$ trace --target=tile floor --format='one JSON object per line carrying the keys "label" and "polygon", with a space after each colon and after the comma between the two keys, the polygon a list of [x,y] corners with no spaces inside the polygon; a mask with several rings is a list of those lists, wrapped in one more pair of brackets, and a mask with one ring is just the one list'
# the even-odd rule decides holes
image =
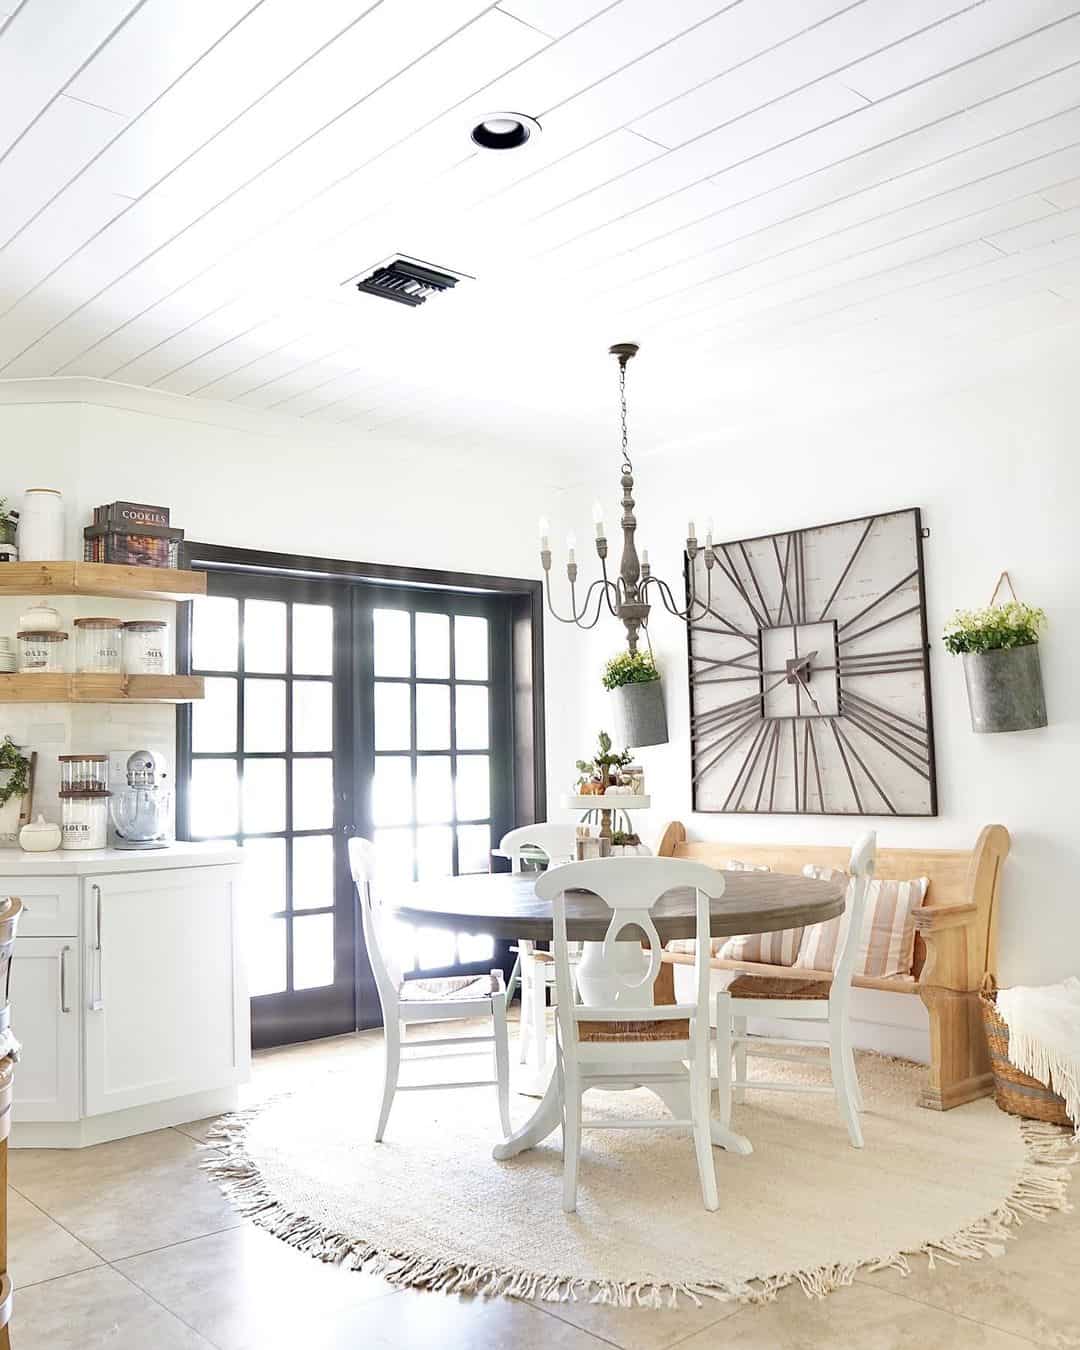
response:
{"label": "tile floor", "polygon": [[[855,1285],[818,1304],[789,1288],[772,1304],[754,1308],[717,1304],[665,1313],[471,1299],[393,1288],[377,1278],[323,1266],[241,1220],[199,1170],[199,1144],[211,1122],[204,1121],[80,1151],[16,1151],[11,1154],[11,1267],[17,1290],[12,1340],[16,1350],[337,1350],[362,1346],[367,1350],[535,1350],[657,1350],[729,1347],[733,1350],[901,1350],[1024,1350],[1031,1346],[1080,1350],[1080,1211],[1028,1225],[1003,1258],[926,1271],[924,1263],[907,1279],[892,1273],[860,1276]],[[259,1055],[248,1095],[253,1099],[302,1084],[304,1078],[379,1053],[379,1035],[368,1033]]]}

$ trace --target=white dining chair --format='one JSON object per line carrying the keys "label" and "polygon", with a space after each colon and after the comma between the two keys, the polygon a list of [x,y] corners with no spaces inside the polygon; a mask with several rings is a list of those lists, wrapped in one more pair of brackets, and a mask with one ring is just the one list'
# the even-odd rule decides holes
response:
{"label": "white dining chair", "polygon": [[[729,1125],[732,1099],[741,1103],[748,1089],[833,1093],[853,1147],[863,1147],[863,1136],[859,1114],[863,1107],[851,1042],[849,1009],[853,968],[860,944],[868,889],[875,865],[876,833],[868,832],[859,839],[851,853],[843,928],[831,982],[800,979],[797,972],[781,977],[740,975],[727,986],[724,1008],[717,1007],[717,1028],[731,1021],[734,1070],[720,1073],[719,1111],[722,1124]],[[806,1057],[791,1050],[792,1044],[829,1050],[830,1084],[818,1085],[747,1079],[747,1057],[807,1062]],[[827,1024],[828,1040],[808,1040],[748,1034],[748,1017]]]}
{"label": "white dining chair", "polygon": [[[546,1016],[548,991],[555,987],[554,963],[550,953],[539,949],[533,941],[517,940],[517,956],[507,986],[507,1003],[512,1001],[516,983],[521,982],[521,1017],[519,1033],[519,1062],[525,1064],[532,1056],[538,1078],[544,1078],[547,1066],[547,1033]],[[576,824],[544,822],[515,828],[502,837],[497,853],[509,859],[513,873],[522,871],[523,863],[540,853],[549,865],[559,865],[571,860],[575,855]]]}
{"label": "white dining chair", "polygon": [[[469,975],[405,980],[393,959],[391,945],[384,940],[385,921],[374,895],[375,847],[369,840],[353,836],[348,845],[350,868],[357,892],[363,933],[383,1016],[385,1044],[384,1088],[375,1136],[376,1142],[381,1142],[396,1092],[442,1088],[495,1087],[504,1139],[511,1133],[509,1110],[509,1060],[505,989],[499,969],[480,976]],[[493,1044],[495,1067],[495,1079],[398,1084],[403,1051],[444,1046],[463,1046]],[[406,1040],[409,1024],[461,1021],[489,1015],[492,1020],[491,1034]]]}
{"label": "white dining chair", "polygon": [[[689,1129],[693,1134],[705,1209],[716,1210],[719,1204],[711,1135],[711,1042],[709,982],[710,901],[724,894],[724,876],[701,863],[680,859],[637,857],[577,862],[548,870],[536,884],[537,897],[552,902],[557,993],[557,1060],[563,1108],[563,1210],[575,1211],[582,1130],[586,1128]],[[661,965],[662,944],[651,911],[658,898],[677,886],[695,888],[697,977],[694,1002],[654,1006],[653,985]],[[601,1006],[577,1004],[569,958],[565,892],[582,888],[597,895],[612,912],[599,953],[602,968],[590,976],[590,989],[610,990]],[[591,1088],[615,1089],[676,1083],[688,1087],[688,1118],[583,1119],[583,1095]],[[717,1032],[730,1064],[730,1050],[722,1029]],[[649,949],[646,957],[637,933],[644,934]],[[634,934],[619,942],[619,935],[629,928]]]}

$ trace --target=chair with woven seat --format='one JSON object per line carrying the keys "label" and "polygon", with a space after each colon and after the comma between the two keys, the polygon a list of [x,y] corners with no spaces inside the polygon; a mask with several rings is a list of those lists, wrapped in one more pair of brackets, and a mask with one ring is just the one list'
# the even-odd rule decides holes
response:
{"label": "chair with woven seat", "polygon": [[[546,1016],[548,991],[555,987],[554,961],[550,953],[539,949],[533,941],[519,940],[517,944],[517,958],[507,985],[507,1002],[512,1001],[516,981],[521,980],[521,1018],[519,1034],[519,1061],[526,1064],[532,1049],[537,1076],[543,1077],[547,1066],[547,1037]],[[544,822],[515,828],[502,837],[497,853],[510,860],[512,871],[522,872],[523,862],[541,860],[550,865],[559,865],[572,859],[575,852],[576,825],[572,824]]]}
{"label": "chair with woven seat", "polygon": [[[719,1206],[711,1133],[711,1042],[709,980],[710,901],[724,894],[723,874],[699,863],[682,860],[636,857],[577,862],[548,870],[536,885],[537,897],[552,902],[557,996],[556,1051],[563,1109],[563,1210],[575,1209],[582,1128],[688,1128],[693,1134],[704,1204],[711,1211]],[[692,887],[696,894],[697,983],[695,1001],[653,1006],[653,985],[661,964],[662,945],[650,911],[659,898],[676,887]],[[590,974],[590,989],[600,989],[607,1002],[583,1007],[576,999],[567,935],[565,891],[587,889],[601,899],[612,913],[599,954],[601,967]],[[638,1118],[583,1120],[582,1097],[591,1088],[617,1090],[640,1085],[688,1087],[689,1118],[659,1120]],[[719,1023],[720,1059],[730,1065],[729,1018]],[[723,1009],[723,993],[716,1004]]]}
{"label": "chair with woven seat", "polygon": [[[375,1136],[377,1142],[382,1140],[396,1091],[411,1091],[438,1088],[495,1087],[504,1138],[511,1133],[509,1110],[509,1059],[506,1008],[507,999],[501,971],[493,970],[490,974],[404,979],[392,958],[389,944],[383,940],[381,910],[374,897],[375,848],[370,841],[355,836],[349,842],[349,862],[357,892],[363,933],[383,1015],[385,1042],[385,1069],[382,1101]],[[443,1046],[467,1046],[492,1043],[495,1062],[494,1079],[398,1084],[402,1051]],[[491,1034],[405,1040],[408,1024],[460,1021],[488,1016],[493,1020]]]}
{"label": "chair with woven seat", "polygon": [[[861,938],[868,889],[875,863],[876,835],[868,831],[853,848],[848,869],[850,877],[836,963],[831,980],[740,974],[726,987],[723,1008],[717,1006],[717,1027],[730,1025],[735,1072],[720,1070],[720,1119],[729,1124],[732,1099],[741,1103],[748,1089],[787,1090],[833,1093],[853,1146],[861,1149],[864,1142],[859,1114],[863,1106],[856,1070],[849,1025],[849,1006],[853,968]],[[828,1024],[829,1040],[796,1042],[800,1045],[828,1049],[831,1084],[821,1086],[747,1079],[747,1057],[807,1062],[804,1056],[777,1047],[792,1046],[791,1039],[748,1034],[748,1017]]]}

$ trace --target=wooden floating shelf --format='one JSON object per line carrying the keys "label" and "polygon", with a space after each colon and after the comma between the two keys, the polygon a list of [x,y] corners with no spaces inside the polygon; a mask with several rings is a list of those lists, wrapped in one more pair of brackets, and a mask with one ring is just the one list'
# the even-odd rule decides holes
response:
{"label": "wooden floating shelf", "polygon": [[52,595],[175,601],[182,601],[206,596],[206,573],[187,570],[67,561],[0,563],[0,596]]}
{"label": "wooden floating shelf", "polygon": [[145,703],[172,704],[192,701],[204,698],[204,681],[202,676],[177,675],[74,674],[31,672],[14,674],[0,674],[0,703]]}

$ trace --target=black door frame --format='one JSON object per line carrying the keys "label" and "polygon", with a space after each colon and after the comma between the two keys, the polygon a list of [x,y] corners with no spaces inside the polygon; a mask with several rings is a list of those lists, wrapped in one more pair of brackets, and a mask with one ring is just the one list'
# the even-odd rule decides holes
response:
{"label": "black door frame", "polygon": [[[506,818],[506,827],[546,819],[546,783],[543,663],[543,584],[527,579],[300,556],[187,541],[181,547],[181,565],[196,570],[239,574],[249,579],[355,583],[374,587],[503,597],[509,604],[509,696],[513,705],[492,711],[492,716],[508,716],[513,730],[512,783],[503,784],[513,805],[513,819]],[[336,926],[335,969],[353,968],[354,987],[353,1024],[360,1027],[380,1024],[380,1015],[370,996],[370,975],[354,909]],[[333,1025],[328,1025],[319,998],[308,1009],[301,994],[290,994],[290,1026],[282,1028],[274,1017],[260,1017],[260,1029],[253,1032],[253,1045],[261,1046],[314,1038],[343,1031],[340,1010]],[[182,673],[190,669],[191,605],[177,607],[177,667]],[[350,833],[357,818],[367,819],[369,803],[345,801],[337,793],[334,833]],[[351,687],[337,691],[335,713],[351,728],[359,697],[367,697],[357,671]],[[190,713],[177,717],[177,765],[190,762]],[[188,782],[177,773],[178,828],[186,834]],[[368,752],[352,734],[354,760],[351,780],[364,792],[359,758]],[[357,604],[355,591],[345,640],[353,643]],[[335,645],[343,638],[336,624]]]}

